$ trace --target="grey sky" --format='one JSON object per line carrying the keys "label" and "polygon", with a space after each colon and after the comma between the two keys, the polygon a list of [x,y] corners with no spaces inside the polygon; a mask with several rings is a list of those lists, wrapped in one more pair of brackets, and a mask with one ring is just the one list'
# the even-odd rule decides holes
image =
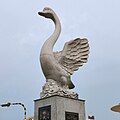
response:
{"label": "grey sky", "polygon": [[[54,50],[61,50],[65,42],[77,37],[84,38],[82,37],[87,37],[89,41],[90,47],[90,54],[88,62],[73,75],[72,80],[76,86],[74,90],[79,93],[80,99],[86,99],[86,116],[94,113],[96,120],[119,120],[120,114],[110,111],[110,108],[114,105],[120,103],[120,96],[118,92],[120,91],[120,57],[119,53],[120,49],[119,45],[120,43],[120,1],[118,0],[67,0],[63,1],[49,0],[10,0],[1,0],[0,3],[0,69],[0,103],[13,102],[21,102],[25,104],[27,108],[27,116],[33,115],[34,104],[33,100],[37,99],[39,98],[39,94],[45,82],[44,77],[40,68],[39,61],[39,57],[40,49],[45,40],[53,33],[54,27],[52,22],[37,15],[37,11],[42,11],[44,7],[48,6],[54,9],[57,13],[61,21],[62,25],[62,31],[59,39],[54,48]],[[0,120],[21,120],[23,117],[23,112],[21,107],[11,107],[9,108],[0,108]]]}

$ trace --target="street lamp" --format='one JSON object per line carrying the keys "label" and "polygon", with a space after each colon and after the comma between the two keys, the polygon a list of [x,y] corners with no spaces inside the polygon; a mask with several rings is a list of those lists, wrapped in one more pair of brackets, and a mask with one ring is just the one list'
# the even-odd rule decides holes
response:
{"label": "street lamp", "polygon": [[93,116],[88,116],[88,120],[95,120],[95,117]]}
{"label": "street lamp", "polygon": [[10,105],[21,105],[24,109],[24,120],[26,120],[26,108],[24,104],[20,103],[11,103],[9,102],[5,104],[1,104],[0,106],[3,107],[10,107]]}
{"label": "street lamp", "polygon": [[119,112],[120,114],[120,102],[119,104],[112,107],[111,110],[115,112]]}

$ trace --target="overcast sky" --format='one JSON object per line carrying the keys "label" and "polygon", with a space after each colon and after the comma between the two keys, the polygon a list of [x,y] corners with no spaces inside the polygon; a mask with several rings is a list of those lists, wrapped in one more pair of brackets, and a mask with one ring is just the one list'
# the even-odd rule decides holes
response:
{"label": "overcast sky", "polygon": [[[48,6],[55,10],[59,17],[62,25],[62,31],[58,41],[53,49],[56,51],[62,50],[63,46],[65,42],[77,37],[84,38],[84,37],[88,38],[90,46],[90,53],[88,62],[81,68],[72,76],[72,80],[75,85],[75,89],[73,90],[79,94],[79,98],[86,100],[86,116],[93,114],[96,120],[120,120],[120,114],[111,111],[110,108],[116,104],[120,103],[120,94],[119,96],[120,88],[120,46],[120,1],[118,0],[58,0],[60,1],[54,0],[1,0],[0,3],[0,104],[8,102],[21,102],[25,104],[27,108],[27,116],[30,116],[34,114],[34,100],[40,98],[39,94],[40,94],[42,87],[45,83],[45,79],[41,70],[39,62],[39,56],[40,50],[42,45],[48,37],[53,33],[54,27],[52,21],[43,18],[37,15],[37,11],[42,11],[44,7]],[[23,108],[19,106],[12,106],[8,108],[0,108],[0,120],[23,120]]]}

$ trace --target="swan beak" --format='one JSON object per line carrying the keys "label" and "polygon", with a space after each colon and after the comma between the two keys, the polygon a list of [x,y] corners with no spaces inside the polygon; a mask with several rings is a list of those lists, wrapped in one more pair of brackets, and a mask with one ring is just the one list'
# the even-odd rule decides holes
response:
{"label": "swan beak", "polygon": [[45,16],[45,13],[43,12],[38,12],[38,15],[43,16]]}

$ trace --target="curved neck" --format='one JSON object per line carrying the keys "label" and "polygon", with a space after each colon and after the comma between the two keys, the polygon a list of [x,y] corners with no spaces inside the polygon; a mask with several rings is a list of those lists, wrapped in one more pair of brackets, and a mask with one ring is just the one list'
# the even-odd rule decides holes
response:
{"label": "curved neck", "polygon": [[53,47],[57,40],[60,34],[61,30],[61,25],[59,19],[55,13],[54,14],[54,15],[53,19],[52,19],[55,25],[55,29],[53,33],[45,42],[42,47],[41,51],[41,55],[45,54],[49,54],[53,55]]}

